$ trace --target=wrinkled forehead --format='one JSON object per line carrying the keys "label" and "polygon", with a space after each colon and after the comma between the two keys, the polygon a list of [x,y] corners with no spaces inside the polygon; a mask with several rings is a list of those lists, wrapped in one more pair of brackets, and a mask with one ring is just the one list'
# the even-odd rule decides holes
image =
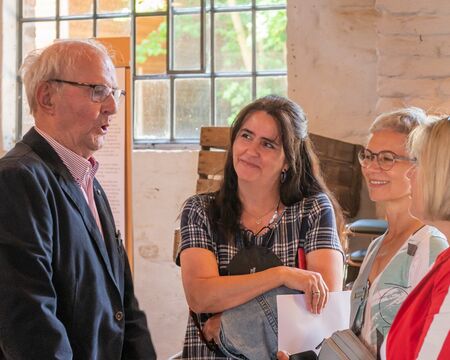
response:
{"label": "wrinkled forehead", "polygon": [[106,83],[111,86],[116,86],[117,84],[115,73],[115,68],[111,58],[106,52],[89,44],[81,43],[79,44],[73,44],[62,52],[58,54],[58,50],[55,51],[55,55],[64,56],[59,60],[64,62],[65,66],[60,67],[64,73],[59,75],[67,75],[69,76],[75,74],[80,77],[85,79],[81,81],[90,82]]}

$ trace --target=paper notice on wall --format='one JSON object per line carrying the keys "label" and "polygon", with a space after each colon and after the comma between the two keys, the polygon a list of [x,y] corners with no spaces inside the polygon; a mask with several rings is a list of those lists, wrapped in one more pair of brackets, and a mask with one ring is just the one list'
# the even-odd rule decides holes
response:
{"label": "paper notice on wall", "polygon": [[322,342],[324,338],[329,337],[335,330],[349,329],[350,307],[350,291],[329,292],[329,299],[326,306],[320,314],[314,314],[306,310],[305,295],[277,295],[278,325],[278,349],[287,351],[291,354],[310,350],[314,350],[317,354],[320,349],[315,349]]}
{"label": "paper notice on wall", "polygon": [[[94,155],[100,165],[96,176],[106,193],[112,210],[117,229],[123,234],[125,234],[125,190],[126,168],[125,160],[126,148],[126,132],[125,99],[121,98],[118,112],[114,115],[109,127],[107,135],[102,149],[95,153]],[[125,89],[125,68],[116,68],[116,74],[119,88]]]}

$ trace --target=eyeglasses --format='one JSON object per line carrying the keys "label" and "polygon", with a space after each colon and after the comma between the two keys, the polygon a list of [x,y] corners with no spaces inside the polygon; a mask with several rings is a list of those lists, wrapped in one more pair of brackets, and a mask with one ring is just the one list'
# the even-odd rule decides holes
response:
{"label": "eyeglasses", "polygon": [[358,154],[358,159],[362,167],[366,168],[370,165],[372,161],[376,158],[378,164],[381,169],[387,171],[391,169],[394,165],[396,161],[408,161],[413,162],[413,159],[406,157],[400,156],[391,151],[385,150],[375,153],[367,149],[362,149]]}
{"label": "eyeglasses", "polygon": [[70,81],[59,79],[52,79],[48,81],[68,84],[74,86],[80,86],[89,87],[92,89],[91,94],[91,101],[99,103],[104,102],[111,93],[116,103],[118,103],[122,95],[125,96],[125,91],[117,88],[112,88],[108,86],[99,84],[91,84],[78,82]]}

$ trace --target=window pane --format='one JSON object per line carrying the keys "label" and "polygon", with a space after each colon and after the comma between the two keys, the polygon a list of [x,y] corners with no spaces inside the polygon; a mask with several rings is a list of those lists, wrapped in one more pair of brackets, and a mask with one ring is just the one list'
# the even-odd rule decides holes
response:
{"label": "window pane", "polygon": [[56,0],[39,1],[35,0],[23,0],[23,15],[25,18],[34,17],[50,17],[56,15]]}
{"label": "window pane", "polygon": [[175,137],[179,139],[188,138],[198,138],[200,133],[201,126],[210,124],[210,79],[179,79],[175,81]]}
{"label": "window pane", "polygon": [[22,42],[22,53],[24,57],[32,50],[45,47],[51,44],[56,37],[56,25],[54,21],[49,22],[29,23],[23,23]]}
{"label": "window pane", "polygon": [[200,7],[201,5],[201,1],[199,0],[178,0],[173,2],[173,7],[177,9],[183,8],[196,7]]}
{"label": "window pane", "polygon": [[137,74],[157,74],[166,73],[166,18],[161,16],[153,16],[149,17],[140,17],[136,18],[136,53],[135,57]]}
{"label": "window pane", "polygon": [[287,1],[288,0],[256,0],[256,5],[285,5]]}
{"label": "window pane", "polygon": [[218,78],[216,81],[216,125],[223,125],[227,126],[231,124],[237,114],[241,109],[243,107],[250,102],[252,98],[251,93],[251,78]]}
{"label": "window pane", "polygon": [[191,14],[189,15],[173,15],[174,41],[172,52],[173,60],[173,70],[183,71],[184,70],[199,70],[201,65],[201,51],[200,47],[201,43],[201,37],[200,14]]}
{"label": "window pane", "polygon": [[136,12],[140,13],[147,12],[163,11],[166,10],[167,4],[167,0],[135,0],[135,6]]}
{"label": "window pane", "polygon": [[131,8],[131,0],[96,0],[97,2],[97,12],[100,13],[129,13]]}
{"label": "window pane", "polygon": [[97,20],[97,37],[113,37],[130,36],[131,31],[130,20],[129,18],[115,18],[111,19],[101,19]]}
{"label": "window pane", "polygon": [[95,0],[79,0],[75,1],[67,0],[60,0],[60,15],[80,15],[91,14],[93,11],[93,1]]}
{"label": "window pane", "polygon": [[251,5],[252,0],[215,0],[214,4],[216,8],[217,7],[231,6],[242,5]]}
{"label": "window pane", "polygon": [[93,37],[93,20],[71,20],[69,21],[60,21],[60,38],[65,39],[71,38],[74,39],[81,39]]}
{"label": "window pane", "polygon": [[274,11],[258,11],[256,15],[256,67],[258,71],[265,70],[281,70],[286,69],[286,59],[287,55],[286,46],[286,10],[276,10]]}
{"label": "window pane", "polygon": [[168,80],[137,80],[135,83],[135,123],[134,130],[136,139],[169,139],[170,135],[169,104],[169,99],[170,93],[169,89],[170,85]]}
{"label": "window pane", "polygon": [[216,71],[238,71],[242,70],[251,71],[252,67],[252,44],[251,31],[252,27],[251,20],[251,12],[231,12],[229,13],[220,13],[215,15],[215,65]]}
{"label": "window pane", "polygon": [[257,98],[262,97],[268,95],[274,95],[287,96],[287,76],[269,76],[265,77],[257,77]]}

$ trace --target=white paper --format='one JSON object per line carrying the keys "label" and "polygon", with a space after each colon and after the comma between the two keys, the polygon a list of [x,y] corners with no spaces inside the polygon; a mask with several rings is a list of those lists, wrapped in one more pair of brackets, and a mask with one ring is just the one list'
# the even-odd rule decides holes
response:
{"label": "white paper", "polygon": [[290,353],[296,353],[310,350],[314,350],[317,354],[320,349],[315,349],[325,338],[330,336],[335,330],[349,329],[350,307],[350,291],[330,292],[329,297],[326,307],[322,310],[321,314],[314,314],[306,309],[305,295],[277,295],[278,324],[278,349],[286,351]]}

